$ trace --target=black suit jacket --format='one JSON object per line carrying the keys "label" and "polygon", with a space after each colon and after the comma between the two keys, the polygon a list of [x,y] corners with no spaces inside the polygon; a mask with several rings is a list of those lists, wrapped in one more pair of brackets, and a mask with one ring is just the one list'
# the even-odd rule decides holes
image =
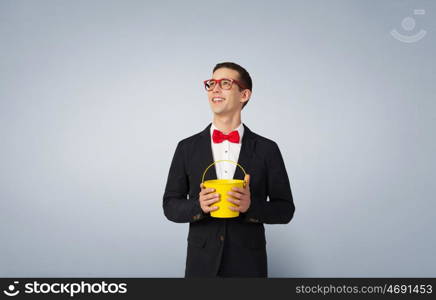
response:
{"label": "black suit jacket", "polygon": [[[295,209],[289,181],[282,156],[276,143],[253,132],[244,125],[244,133],[238,162],[250,176],[251,205],[245,213],[241,213],[239,217],[226,219],[212,217],[201,210],[199,203],[199,196],[201,179],[204,171],[213,161],[210,131],[210,123],[203,131],[179,142],[172,161],[163,198],[163,208],[165,216],[170,220],[179,223],[190,223],[189,229],[185,277],[214,277],[220,272],[227,276],[244,277],[267,277],[267,261],[265,232],[263,223],[270,224],[288,224],[293,217]],[[216,170],[212,166],[205,176],[205,180],[217,178]],[[244,179],[244,175],[240,168],[236,168],[234,179]]]}

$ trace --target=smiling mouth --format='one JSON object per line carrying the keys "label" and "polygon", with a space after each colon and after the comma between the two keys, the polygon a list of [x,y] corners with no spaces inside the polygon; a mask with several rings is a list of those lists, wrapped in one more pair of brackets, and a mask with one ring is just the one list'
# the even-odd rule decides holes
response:
{"label": "smiling mouth", "polygon": [[217,103],[223,102],[225,99],[220,97],[213,97],[212,100],[212,102]]}

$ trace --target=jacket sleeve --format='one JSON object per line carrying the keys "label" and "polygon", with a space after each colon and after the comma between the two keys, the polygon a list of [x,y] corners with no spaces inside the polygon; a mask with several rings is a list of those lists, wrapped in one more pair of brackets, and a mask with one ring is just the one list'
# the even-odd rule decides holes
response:
{"label": "jacket sleeve", "polygon": [[245,213],[244,221],[255,223],[280,224],[286,224],[290,222],[293,217],[295,210],[292,194],[288,177],[282,156],[280,151],[278,145],[274,142],[272,147],[266,158],[267,170],[267,193],[269,197],[269,201],[252,196],[250,207]]}
{"label": "jacket sleeve", "polygon": [[183,223],[199,221],[206,216],[199,205],[198,196],[190,199],[186,196],[189,194],[189,180],[185,164],[185,156],[183,150],[183,143],[179,142],[176,149],[170,168],[163,199],[163,207],[164,213],[168,220],[179,223]]}

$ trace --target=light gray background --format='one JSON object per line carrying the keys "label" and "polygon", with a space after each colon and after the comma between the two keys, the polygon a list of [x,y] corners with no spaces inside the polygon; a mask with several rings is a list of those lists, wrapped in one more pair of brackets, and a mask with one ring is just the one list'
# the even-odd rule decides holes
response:
{"label": "light gray background", "polygon": [[[24,1],[0,0],[0,276],[183,277],[188,225],[169,222],[163,215],[162,198],[171,160],[178,141],[204,129],[212,116],[202,84],[217,62],[234,61],[247,68],[254,80],[253,98],[243,111],[243,122],[254,131],[277,142],[283,155],[290,179],[296,207],[295,217],[289,225],[266,225],[270,277],[415,277],[436,275],[435,204],[436,146],[435,137],[436,1],[157,1]],[[394,27],[402,34],[412,35],[422,29],[428,34],[417,43],[402,43],[389,34]],[[401,27],[401,21],[408,15],[416,19],[416,28],[409,33]],[[426,9],[426,15],[413,15],[413,9]]]}

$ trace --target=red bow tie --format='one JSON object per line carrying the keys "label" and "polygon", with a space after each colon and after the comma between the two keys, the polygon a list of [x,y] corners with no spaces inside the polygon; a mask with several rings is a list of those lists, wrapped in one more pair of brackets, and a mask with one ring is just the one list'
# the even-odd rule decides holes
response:
{"label": "red bow tie", "polygon": [[231,132],[227,135],[222,133],[221,131],[214,129],[212,136],[213,142],[216,143],[220,143],[227,139],[230,142],[235,143],[239,143],[240,137],[238,131],[235,131],[237,130]]}

